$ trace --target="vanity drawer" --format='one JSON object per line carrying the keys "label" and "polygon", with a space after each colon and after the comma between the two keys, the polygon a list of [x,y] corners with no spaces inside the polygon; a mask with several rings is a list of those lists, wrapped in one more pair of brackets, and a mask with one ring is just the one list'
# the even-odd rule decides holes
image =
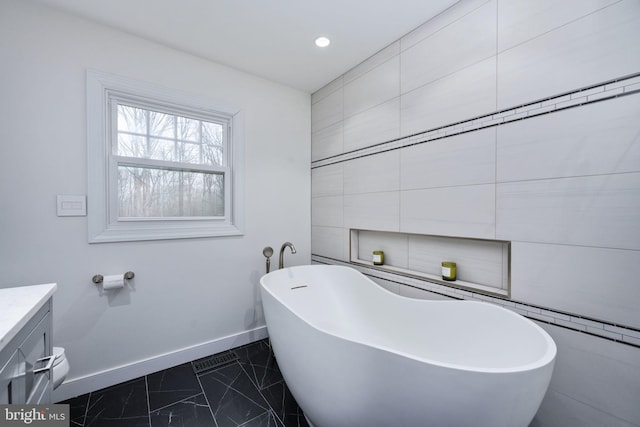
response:
{"label": "vanity drawer", "polygon": [[47,313],[32,331],[21,345],[19,350],[23,355],[25,363],[25,389],[26,403],[37,403],[42,400],[43,386],[45,390],[48,384],[53,382],[52,373],[53,362],[55,358],[50,349],[50,313]]}
{"label": "vanity drawer", "polygon": [[18,403],[21,399],[17,399],[17,395],[21,397],[25,396],[25,388],[24,375],[20,372],[24,372],[23,368],[24,364],[22,354],[17,350],[16,350],[6,358],[0,361],[0,404]]}
{"label": "vanity drawer", "polygon": [[0,353],[0,404],[39,403],[48,403],[51,395],[52,382],[52,370],[53,360],[51,342],[51,313],[49,300],[27,323],[23,329],[16,335]]}

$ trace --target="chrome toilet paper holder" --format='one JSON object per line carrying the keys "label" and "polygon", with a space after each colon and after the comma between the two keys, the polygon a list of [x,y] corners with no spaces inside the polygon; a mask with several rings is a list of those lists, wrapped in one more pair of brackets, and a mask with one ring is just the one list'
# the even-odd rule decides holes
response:
{"label": "chrome toilet paper holder", "polygon": [[[104,278],[104,276],[100,274],[97,274],[92,277],[92,282],[95,284],[99,284],[103,282]],[[123,277],[125,280],[129,280],[134,278],[136,274],[132,271],[128,271],[124,273]]]}

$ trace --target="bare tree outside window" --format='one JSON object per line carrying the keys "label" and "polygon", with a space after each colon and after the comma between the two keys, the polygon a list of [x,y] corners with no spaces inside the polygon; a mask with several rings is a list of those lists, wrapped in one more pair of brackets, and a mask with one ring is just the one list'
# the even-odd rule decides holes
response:
{"label": "bare tree outside window", "polygon": [[138,165],[133,159],[130,165],[119,163],[118,168],[118,210],[120,218],[207,217],[217,217],[225,215],[225,177],[223,173],[204,170],[203,166],[226,166],[224,138],[224,124],[170,114],[119,104],[117,108],[117,143],[113,145],[114,154],[125,158],[159,160],[163,165]]}

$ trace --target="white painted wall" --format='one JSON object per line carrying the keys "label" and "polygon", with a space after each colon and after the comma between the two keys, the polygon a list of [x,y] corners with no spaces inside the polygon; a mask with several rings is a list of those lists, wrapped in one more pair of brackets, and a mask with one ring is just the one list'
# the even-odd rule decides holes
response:
{"label": "white painted wall", "polygon": [[[57,281],[59,289],[54,298],[54,345],[65,346],[71,369],[68,381],[55,396],[60,400],[179,363],[207,355],[266,335],[257,283],[265,268],[262,248],[270,244],[277,252],[283,241],[293,241],[299,253],[285,256],[287,265],[310,263],[310,95],[95,24],[21,1],[3,0],[0,6],[0,286],[5,287]],[[86,104],[85,74],[87,67],[202,96],[223,104],[238,106],[245,111],[245,235],[240,237],[97,244],[87,244],[87,217],[56,217],[56,194],[85,195],[87,189]],[[129,270],[136,272],[133,288],[108,297],[90,282],[94,274],[112,274]]]}
{"label": "white painted wall", "polygon": [[[558,362],[550,390],[533,426],[640,426],[640,407],[626,396],[640,396],[640,314],[638,310],[640,263],[640,93],[612,99],[388,152],[376,145],[509,109],[640,72],[640,2],[633,0],[554,1],[550,0],[464,0],[312,94],[312,252],[322,262],[349,262],[349,228],[505,240],[512,241],[511,277],[512,299],[535,307],[524,310],[509,301],[515,311],[556,324],[546,326],[559,346]],[[577,329],[593,333],[596,323],[588,319],[602,320],[611,326],[600,333],[630,343],[623,344],[560,328],[572,322]],[[383,284],[401,294],[416,296],[415,281],[397,276]],[[619,92],[640,89],[640,78],[636,78]],[[456,298],[476,298],[468,292],[457,292]],[[625,339],[615,325],[627,326]],[[442,298],[442,294],[425,294],[429,298]],[[594,91],[579,95],[602,96]],[[542,103],[531,108],[550,108]],[[571,102],[568,97],[553,102]],[[454,295],[443,287],[443,295]]]}

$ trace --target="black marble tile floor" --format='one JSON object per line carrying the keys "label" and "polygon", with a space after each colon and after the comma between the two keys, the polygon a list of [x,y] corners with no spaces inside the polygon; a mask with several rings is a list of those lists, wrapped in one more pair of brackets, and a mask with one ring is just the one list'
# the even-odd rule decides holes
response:
{"label": "black marble tile floor", "polygon": [[62,402],[70,405],[71,426],[88,427],[296,427],[308,427],[301,410],[286,386],[269,345],[268,338],[230,351],[234,357],[224,365],[196,374],[191,363],[184,364]]}

